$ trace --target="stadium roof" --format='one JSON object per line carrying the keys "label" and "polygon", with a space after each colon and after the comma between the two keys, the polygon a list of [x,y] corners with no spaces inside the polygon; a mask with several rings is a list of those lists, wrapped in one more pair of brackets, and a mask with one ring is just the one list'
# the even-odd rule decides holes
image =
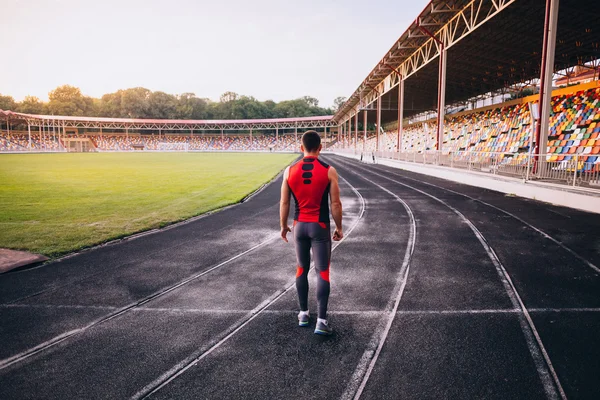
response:
{"label": "stadium roof", "polygon": [[[377,92],[382,93],[382,123],[397,120],[398,74],[405,75],[404,110],[405,117],[437,108],[438,65],[440,47],[437,42],[427,35],[427,31],[447,43],[447,72],[446,105],[459,102],[539,77],[545,12],[545,0],[432,0],[384,56],[335,115],[334,119],[340,123],[346,120],[360,109],[368,108],[377,98]],[[555,71],[600,58],[600,0],[560,0],[555,61]]]}
{"label": "stadium roof", "polygon": [[0,110],[0,119],[24,123],[34,126],[49,126],[87,128],[124,129],[175,130],[239,130],[262,129],[284,129],[299,128],[304,129],[308,128],[313,129],[338,126],[330,116],[320,116],[289,118],[269,119],[227,120],[182,120],[148,119],[108,118],[96,117],[68,116],[35,115]]}

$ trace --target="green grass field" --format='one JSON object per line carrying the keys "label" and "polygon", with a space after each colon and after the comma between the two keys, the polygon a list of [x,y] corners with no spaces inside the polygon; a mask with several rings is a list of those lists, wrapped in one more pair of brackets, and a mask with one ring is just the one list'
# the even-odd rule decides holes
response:
{"label": "green grass field", "polygon": [[0,155],[0,247],[32,251],[54,257],[82,248],[198,215],[237,202],[272,178],[297,156],[290,154],[262,154],[168,153],[124,154],[112,153],[108,154],[56,154]]}

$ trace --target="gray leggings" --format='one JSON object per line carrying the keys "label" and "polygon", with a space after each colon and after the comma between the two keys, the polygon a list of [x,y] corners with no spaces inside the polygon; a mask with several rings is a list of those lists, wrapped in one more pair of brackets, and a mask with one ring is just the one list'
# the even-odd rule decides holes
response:
{"label": "gray leggings", "polygon": [[310,251],[312,247],[315,268],[317,273],[317,287],[318,317],[326,320],[329,293],[330,293],[329,271],[331,251],[331,240],[329,224],[313,222],[295,222],[293,231],[297,260],[296,287],[297,287],[300,309],[304,311],[308,309],[308,292],[309,288],[307,276],[310,265]]}

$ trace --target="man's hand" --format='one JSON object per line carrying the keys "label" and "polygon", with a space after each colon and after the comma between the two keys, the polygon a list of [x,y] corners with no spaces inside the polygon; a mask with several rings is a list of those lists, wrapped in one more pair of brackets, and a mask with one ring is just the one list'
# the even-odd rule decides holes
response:
{"label": "man's hand", "polygon": [[281,236],[283,240],[287,243],[288,242],[287,235],[288,232],[291,232],[291,229],[287,226],[285,226],[281,228]]}
{"label": "man's hand", "polygon": [[341,228],[336,228],[333,235],[333,240],[335,241],[339,241],[344,237],[343,232]]}

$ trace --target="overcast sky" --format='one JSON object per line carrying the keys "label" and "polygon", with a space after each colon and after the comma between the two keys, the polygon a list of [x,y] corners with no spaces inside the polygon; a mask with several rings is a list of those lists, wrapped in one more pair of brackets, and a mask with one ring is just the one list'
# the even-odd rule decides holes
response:
{"label": "overcast sky", "polygon": [[96,97],[121,89],[140,86],[175,94],[189,92],[215,100],[226,91],[279,101],[309,95],[317,98],[322,106],[332,106],[334,97],[350,95],[429,1],[423,0],[300,0],[162,0],[0,0],[0,94],[10,95],[19,101],[29,94],[46,100],[49,91],[62,84],[70,84],[81,88],[84,94]]}

